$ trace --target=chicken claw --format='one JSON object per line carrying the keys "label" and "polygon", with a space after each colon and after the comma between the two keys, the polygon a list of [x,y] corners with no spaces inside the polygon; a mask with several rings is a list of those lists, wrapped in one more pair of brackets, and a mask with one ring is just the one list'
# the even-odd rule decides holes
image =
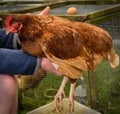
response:
{"label": "chicken claw", "polygon": [[55,95],[53,103],[54,103],[54,106],[57,112],[58,112],[58,105],[62,106],[60,105],[62,105],[62,101],[63,97],[67,97],[66,96],[63,89],[59,89],[56,95]]}
{"label": "chicken claw", "polygon": [[70,112],[74,112],[74,98],[70,100],[69,98],[69,106],[68,111]]}
{"label": "chicken claw", "polygon": [[74,110],[74,92],[76,84],[76,82],[72,83],[71,84],[69,96],[69,107],[68,111],[71,112],[75,111]]}
{"label": "chicken claw", "polygon": [[58,107],[59,104],[60,106],[62,103],[62,101],[63,97],[67,97],[66,96],[64,92],[64,88],[68,80],[68,78],[64,76],[63,80],[59,89],[57,93],[54,98],[53,104],[57,112],[58,110],[57,106]]}

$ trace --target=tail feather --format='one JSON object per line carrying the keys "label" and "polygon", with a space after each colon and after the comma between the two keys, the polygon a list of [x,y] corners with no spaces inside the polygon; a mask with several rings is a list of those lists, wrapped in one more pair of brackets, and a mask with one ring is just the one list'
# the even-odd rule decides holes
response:
{"label": "tail feather", "polygon": [[119,57],[115,52],[113,48],[112,48],[110,52],[108,54],[108,60],[111,67],[114,68],[118,66],[119,64]]}

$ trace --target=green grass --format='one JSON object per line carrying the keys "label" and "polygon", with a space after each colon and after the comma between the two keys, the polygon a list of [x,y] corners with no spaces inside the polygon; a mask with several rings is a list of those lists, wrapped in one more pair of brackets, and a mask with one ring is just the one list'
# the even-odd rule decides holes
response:
{"label": "green grass", "polygon": [[[97,77],[97,87],[99,95],[99,100],[101,109],[104,110],[105,114],[120,114],[120,66],[119,66],[116,68],[115,69],[111,68],[109,64],[108,63],[108,62],[103,61],[103,63],[99,65],[96,71]],[[115,49],[118,55],[120,56],[120,51],[118,47],[115,47]]]}
{"label": "green grass", "polygon": [[[42,80],[39,85],[35,90],[36,90],[37,96],[34,96],[33,91],[31,89],[27,90],[24,92],[25,96],[25,98],[20,97],[20,101],[22,104],[22,106],[19,106],[19,114],[26,114],[26,112],[28,112],[34,109],[47,104],[48,103],[52,101],[61,83],[63,78],[50,73],[47,73],[47,77]],[[65,93],[67,97],[69,94],[70,83],[68,82],[65,88]],[[78,85],[80,83],[78,79],[77,84]],[[19,92],[19,96],[21,96],[21,92]],[[46,96],[45,94],[46,91]]]}

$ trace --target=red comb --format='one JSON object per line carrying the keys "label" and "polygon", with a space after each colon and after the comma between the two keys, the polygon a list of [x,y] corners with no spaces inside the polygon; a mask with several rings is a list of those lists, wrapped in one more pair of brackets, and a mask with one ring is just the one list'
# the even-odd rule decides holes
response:
{"label": "red comb", "polygon": [[11,20],[12,22],[13,17],[14,16],[10,15],[6,18],[5,24],[7,29],[8,28],[10,27]]}

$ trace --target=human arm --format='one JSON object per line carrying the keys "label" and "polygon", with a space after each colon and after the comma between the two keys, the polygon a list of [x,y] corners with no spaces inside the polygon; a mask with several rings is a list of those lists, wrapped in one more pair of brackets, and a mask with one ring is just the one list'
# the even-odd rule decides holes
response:
{"label": "human arm", "polygon": [[[0,58],[2,58],[0,62],[1,66],[2,66],[4,67],[0,68],[0,73],[1,73],[5,74],[3,73],[12,74],[22,74],[26,75],[31,74],[31,75],[35,73],[33,72],[36,72],[39,68],[40,66],[43,70],[48,71],[54,73],[57,75],[61,75],[61,73],[58,73],[60,72],[56,70],[52,64],[49,59],[45,58],[42,57],[42,61],[41,58],[37,58],[28,54],[25,53],[21,50],[15,50],[3,49],[3,46],[1,50],[0,48],[1,57]],[[48,12],[49,14],[50,8],[48,7],[44,9],[40,15],[46,15]],[[4,32],[5,36],[6,36],[6,33],[4,29]],[[28,68],[31,68],[30,72],[29,72]],[[12,32],[7,32],[7,34],[9,34]],[[7,37],[5,37],[5,39],[9,38]]]}
{"label": "human arm", "polygon": [[19,39],[17,33],[14,33],[10,32],[8,33],[6,32],[6,28],[2,28],[1,30],[0,28],[0,48],[14,49],[20,49],[21,48]]}
{"label": "human arm", "polygon": [[[36,71],[37,73],[37,69],[39,69],[41,61],[40,58],[37,58],[29,55],[25,53],[21,50],[17,51],[19,50],[14,50],[14,51],[10,49],[16,49],[20,48],[20,44],[19,39],[17,33],[13,33],[7,30],[5,29],[7,28],[2,28],[4,29],[0,29],[0,56],[1,60],[0,58],[0,63],[2,67],[0,67],[0,73],[5,74],[26,74],[24,75],[31,74],[35,74]],[[50,10],[49,7],[45,8],[39,15],[47,15],[47,12],[48,14]],[[7,49],[4,49],[5,48]]]}

